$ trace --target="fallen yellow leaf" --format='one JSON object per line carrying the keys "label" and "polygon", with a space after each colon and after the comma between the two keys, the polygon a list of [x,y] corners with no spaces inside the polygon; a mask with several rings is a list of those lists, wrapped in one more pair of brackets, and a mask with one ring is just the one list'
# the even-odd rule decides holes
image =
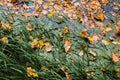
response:
{"label": "fallen yellow leaf", "polygon": [[104,12],[103,11],[99,11],[95,17],[98,21],[99,20],[103,21],[105,19],[104,14]]}
{"label": "fallen yellow leaf", "polygon": [[120,43],[120,42],[117,42],[113,41],[112,43],[116,45],[119,45]]}
{"label": "fallen yellow leaf", "polygon": [[87,31],[80,31],[79,33],[82,37],[87,38],[88,36],[88,35]]}
{"label": "fallen yellow leaf", "polygon": [[52,17],[53,16],[55,12],[51,11],[48,15],[50,17]]}
{"label": "fallen yellow leaf", "polygon": [[109,45],[110,43],[108,41],[104,40],[102,40],[102,43],[106,45]]}
{"label": "fallen yellow leaf", "polygon": [[27,67],[27,74],[28,76],[32,76],[34,78],[38,77],[38,75],[35,70],[35,69],[30,68],[32,67]]}
{"label": "fallen yellow leaf", "polygon": [[1,41],[5,43],[8,43],[8,38],[6,37],[4,37],[1,39],[0,40]]}

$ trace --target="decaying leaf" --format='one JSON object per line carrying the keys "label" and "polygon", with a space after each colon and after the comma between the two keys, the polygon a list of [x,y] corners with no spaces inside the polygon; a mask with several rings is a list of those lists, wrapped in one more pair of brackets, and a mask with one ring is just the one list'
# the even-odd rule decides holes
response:
{"label": "decaying leaf", "polygon": [[113,51],[111,56],[112,58],[113,63],[114,62],[118,62],[119,60],[119,56],[117,56],[117,53],[116,55]]}

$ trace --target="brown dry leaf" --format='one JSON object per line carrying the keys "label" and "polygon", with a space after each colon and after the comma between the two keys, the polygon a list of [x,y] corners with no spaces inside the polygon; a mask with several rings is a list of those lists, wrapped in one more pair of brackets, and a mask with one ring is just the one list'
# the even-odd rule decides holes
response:
{"label": "brown dry leaf", "polygon": [[111,43],[105,40],[102,40],[102,43],[106,45],[109,45]]}
{"label": "brown dry leaf", "polygon": [[113,29],[109,27],[104,30],[107,32],[108,32],[112,30]]}
{"label": "brown dry leaf", "polygon": [[66,53],[68,52],[71,47],[71,41],[69,40],[65,40],[64,43],[64,49]]}
{"label": "brown dry leaf", "polygon": [[111,56],[112,58],[113,63],[114,62],[118,62],[119,60],[119,58],[113,51]]}
{"label": "brown dry leaf", "polygon": [[83,51],[80,51],[79,54],[81,56],[85,55],[84,54]]}
{"label": "brown dry leaf", "polygon": [[45,50],[48,52],[52,50],[52,47],[50,43],[48,42],[44,43],[45,45]]}

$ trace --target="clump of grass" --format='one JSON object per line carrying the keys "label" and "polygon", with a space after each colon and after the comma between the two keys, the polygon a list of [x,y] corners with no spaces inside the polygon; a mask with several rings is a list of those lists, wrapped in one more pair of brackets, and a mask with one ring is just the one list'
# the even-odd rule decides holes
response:
{"label": "clump of grass", "polygon": [[[73,21],[66,17],[60,19],[55,15],[51,17],[42,16],[42,15],[36,18],[37,17],[31,16],[26,18],[26,17],[19,15],[12,15],[12,16],[8,13],[6,14],[2,13],[4,14],[0,14],[2,18],[1,17],[0,32],[0,65],[0,79],[3,80],[22,80],[20,79],[27,80],[68,80],[66,79],[73,80],[117,80],[120,78],[115,75],[119,73],[114,70],[119,67],[119,63],[115,63],[112,61],[110,56],[111,50],[108,50],[105,46],[100,43],[96,43],[96,45],[94,45],[90,44],[88,40],[86,38],[82,38],[79,34],[79,31],[83,28],[80,23],[76,20]],[[33,49],[31,45],[32,41],[36,38],[42,40],[45,44],[45,42],[49,42],[52,46],[52,50],[47,52],[44,45],[40,47],[33,47]],[[64,49],[64,38],[68,40],[72,40],[71,47],[70,51],[67,54]],[[94,56],[90,54],[89,53],[89,49],[93,49],[94,47],[94,49],[98,55]],[[64,27],[66,26],[70,26],[71,23],[72,28],[70,28],[68,32],[64,32]],[[83,51],[84,55],[80,56],[78,52]],[[31,70],[28,76],[27,69],[28,68],[32,69]],[[3,25],[7,25],[5,24],[10,24],[4,29],[3,30]],[[3,41],[2,38],[3,38],[6,37],[7,39]],[[56,17],[59,22],[57,21],[56,23]]]}

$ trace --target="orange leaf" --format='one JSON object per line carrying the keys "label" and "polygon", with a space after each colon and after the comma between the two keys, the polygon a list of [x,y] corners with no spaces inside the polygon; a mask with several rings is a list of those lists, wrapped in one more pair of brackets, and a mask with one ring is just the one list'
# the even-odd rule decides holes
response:
{"label": "orange leaf", "polygon": [[113,62],[118,62],[119,61],[119,57],[114,53],[112,53],[112,57],[111,55],[112,59]]}
{"label": "orange leaf", "polygon": [[103,21],[105,17],[104,16],[104,12],[103,11],[99,11],[97,15],[94,17],[97,19]]}

